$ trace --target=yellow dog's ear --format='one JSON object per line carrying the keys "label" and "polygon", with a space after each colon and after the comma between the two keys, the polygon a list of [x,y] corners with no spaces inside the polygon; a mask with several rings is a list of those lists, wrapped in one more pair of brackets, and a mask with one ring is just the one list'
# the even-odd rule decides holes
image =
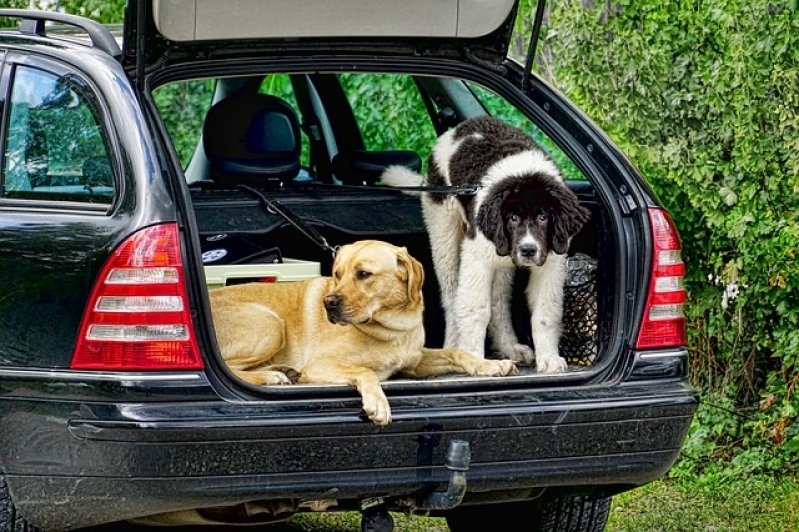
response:
{"label": "yellow dog's ear", "polygon": [[403,270],[407,275],[407,284],[409,300],[414,303],[418,304],[422,302],[422,288],[424,280],[424,270],[420,262],[410,255],[405,247],[400,247],[397,255],[398,267],[401,273]]}

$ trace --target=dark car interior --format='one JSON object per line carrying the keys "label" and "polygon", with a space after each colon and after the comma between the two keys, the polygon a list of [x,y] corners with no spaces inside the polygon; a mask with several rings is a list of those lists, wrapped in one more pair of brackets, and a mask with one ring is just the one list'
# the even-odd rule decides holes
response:
{"label": "dark car interior", "polygon": [[[369,149],[343,86],[335,74],[298,74],[289,76],[295,102],[263,92],[264,77],[220,80],[202,127],[202,140],[185,170],[202,245],[224,235],[230,243],[247,246],[248,252],[231,253],[231,257],[249,256],[255,263],[264,260],[260,250],[276,250],[275,256],[319,262],[321,275],[329,275],[332,259],[330,248],[361,239],[382,239],[405,247],[428,268],[425,284],[427,346],[434,347],[443,344],[443,315],[418,196],[379,185],[379,177],[388,165],[403,165],[420,172],[427,155],[398,145]],[[606,240],[613,232],[601,230],[607,219],[587,179],[568,179],[568,184],[592,213],[592,220],[572,241],[565,298],[562,351],[574,370],[597,363],[611,325],[600,318],[611,303],[613,257],[602,252],[613,248]],[[415,82],[436,135],[469,116],[487,112],[473,92],[451,79],[424,78]],[[520,340],[532,342],[523,294],[517,289],[514,296],[514,320]]]}

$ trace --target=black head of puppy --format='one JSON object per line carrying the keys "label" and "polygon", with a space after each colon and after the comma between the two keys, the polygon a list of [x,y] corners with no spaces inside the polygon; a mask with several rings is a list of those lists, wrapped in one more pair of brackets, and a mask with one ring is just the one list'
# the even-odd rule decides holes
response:
{"label": "black head of puppy", "polygon": [[493,185],[477,212],[476,223],[481,232],[494,243],[498,256],[509,256],[518,267],[543,266],[550,251],[560,255],[566,253],[571,238],[579,231],[590,216],[590,212],[579,204],[576,195],[561,182],[547,174],[537,173],[532,175],[509,177]]}

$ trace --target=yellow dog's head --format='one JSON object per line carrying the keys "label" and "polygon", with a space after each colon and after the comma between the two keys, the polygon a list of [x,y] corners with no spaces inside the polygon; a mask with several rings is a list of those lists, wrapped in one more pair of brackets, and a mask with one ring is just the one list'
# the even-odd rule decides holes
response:
{"label": "yellow dog's head", "polygon": [[375,240],[364,240],[340,247],[333,265],[333,290],[323,298],[328,319],[333,323],[350,324],[365,324],[375,320],[390,326],[382,317],[407,312],[418,313],[422,308],[422,288],[424,277],[422,265],[407,252],[406,248]]}

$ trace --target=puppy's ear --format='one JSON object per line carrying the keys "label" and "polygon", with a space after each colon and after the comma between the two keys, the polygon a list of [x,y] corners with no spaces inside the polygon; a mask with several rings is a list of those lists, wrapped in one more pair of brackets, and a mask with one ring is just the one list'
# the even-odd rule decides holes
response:
{"label": "puppy's ear", "polygon": [[578,199],[574,193],[565,186],[560,186],[555,189],[549,191],[556,201],[557,208],[553,214],[553,229],[551,233],[551,249],[558,254],[563,254],[567,252],[569,244],[571,238],[578,233],[583,226],[590,218],[590,211],[579,205]]}
{"label": "puppy's ear", "polygon": [[496,251],[499,256],[508,256],[511,251],[502,216],[502,205],[508,194],[506,193],[495,194],[490,195],[480,207],[476,215],[476,224],[479,230],[490,240],[494,243]]}
{"label": "puppy's ear", "polygon": [[402,247],[397,254],[398,268],[401,272],[404,271],[407,275],[407,287],[409,300],[413,303],[418,304],[422,302],[422,288],[424,281],[424,269],[420,262],[409,254],[406,248]]}

